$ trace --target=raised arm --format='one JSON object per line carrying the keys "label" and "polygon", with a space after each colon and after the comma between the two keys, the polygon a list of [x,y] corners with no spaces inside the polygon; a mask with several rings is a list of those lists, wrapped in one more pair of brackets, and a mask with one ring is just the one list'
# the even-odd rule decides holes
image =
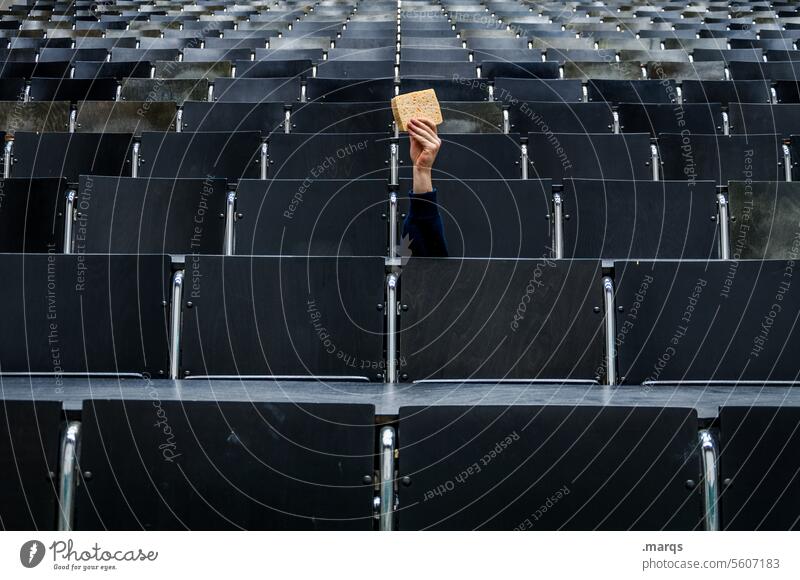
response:
{"label": "raised arm", "polygon": [[432,183],[432,168],[441,144],[434,122],[422,119],[411,119],[407,125],[410,141],[410,157],[413,164],[413,185],[410,194],[410,206],[403,227],[403,237],[408,236],[412,256],[421,257],[444,257],[448,255],[443,225],[436,198],[437,192]]}

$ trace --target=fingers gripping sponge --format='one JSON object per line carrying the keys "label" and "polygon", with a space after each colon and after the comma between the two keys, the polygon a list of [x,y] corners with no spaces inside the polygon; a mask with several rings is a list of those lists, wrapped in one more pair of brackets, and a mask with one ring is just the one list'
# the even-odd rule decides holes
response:
{"label": "fingers gripping sponge", "polygon": [[412,118],[427,119],[439,126],[443,121],[438,101],[434,89],[429,89],[400,95],[394,97],[391,102],[392,109],[395,121],[400,131],[407,131],[407,123]]}

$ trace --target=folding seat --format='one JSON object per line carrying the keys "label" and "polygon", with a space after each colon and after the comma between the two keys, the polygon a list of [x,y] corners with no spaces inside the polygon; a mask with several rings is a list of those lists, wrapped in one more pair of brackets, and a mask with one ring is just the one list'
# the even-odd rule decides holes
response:
{"label": "folding seat", "polygon": [[640,181],[600,179],[566,179],[561,193],[562,213],[570,218],[562,222],[564,236],[564,256],[572,258],[598,258],[705,259],[719,257],[716,222],[708,218],[716,214],[717,200],[716,184],[712,181]]}
{"label": "folding seat", "polygon": [[[339,38],[334,40],[334,44],[335,48],[344,49],[355,49],[362,50],[389,47],[396,48],[397,41],[395,35],[375,38]],[[458,47],[461,46],[459,41]]]}
{"label": "folding seat", "polygon": [[735,80],[762,80],[767,79],[775,81],[785,80],[789,81],[793,81],[797,79],[800,72],[800,62],[794,61],[788,61],[784,62],[733,62],[729,63],[729,69],[731,78]]}
{"label": "folding seat", "polygon": [[186,38],[140,38],[138,48],[141,50],[149,50],[176,49],[182,51],[186,49],[191,49],[202,46],[203,38],[198,38],[196,33],[192,32],[193,36]]}
{"label": "folding seat", "polygon": [[438,132],[443,134],[448,133],[504,133],[504,117],[502,108],[499,103],[487,102],[456,102],[440,101],[440,107],[442,111],[443,121],[438,127]]}
{"label": "folding seat", "polygon": [[30,101],[62,101],[105,100],[114,101],[117,95],[118,83],[113,79],[66,79],[44,78],[33,78],[30,84],[29,97]]}
{"label": "folding seat", "polygon": [[393,118],[389,102],[349,103],[310,102],[293,106],[291,110],[290,127],[292,132],[301,133],[369,133],[392,132]]}
{"label": "folding seat", "polygon": [[64,177],[71,182],[76,182],[80,174],[111,175],[118,176],[131,174],[131,151],[133,135],[118,133],[32,133],[19,131],[14,134],[13,149],[13,163],[10,169],[10,177]]}
{"label": "folding seat", "polygon": [[274,131],[285,131],[286,109],[282,103],[249,103],[225,102],[186,101],[183,106],[181,117],[181,131],[188,132],[208,132],[219,131],[223,132],[242,131],[249,132],[259,130],[265,137]]}
{"label": "folding seat", "polygon": [[717,61],[732,62],[732,61],[741,62],[763,62],[763,54],[761,49],[749,48],[744,48],[740,49],[725,49],[721,50],[715,49],[696,49],[692,51],[693,62]]}
{"label": "folding seat", "polygon": [[[519,397],[500,404],[472,397],[434,406],[400,406],[398,432],[402,447],[398,461],[398,478],[410,478],[412,485],[403,491],[404,508],[397,526],[401,530],[702,530],[703,503],[697,487],[683,485],[688,481],[700,481],[700,462],[684,451],[697,448],[698,411],[674,406],[645,407],[583,400],[572,403],[526,405]],[[580,331],[566,318],[562,328],[535,338],[539,342],[550,339],[553,343],[520,355],[520,360],[508,361],[519,366],[531,355],[558,358],[578,357],[584,354],[582,343],[570,352],[571,337]],[[523,318],[526,326],[531,318],[530,304],[555,302],[559,305],[569,299],[551,285],[543,292],[537,288]],[[506,329],[498,329],[498,334],[481,342],[495,346],[504,335],[509,337],[500,348],[520,339]],[[549,280],[557,277],[549,267],[531,265],[527,271],[543,272]],[[455,385],[438,386],[454,396]],[[574,301],[588,297],[575,291]],[[588,319],[585,323],[596,328],[596,320]],[[471,297],[474,290],[468,287],[463,290]],[[555,323],[548,319],[544,332]],[[562,312],[552,312],[550,318],[560,316]],[[591,302],[582,307],[591,312]],[[520,280],[520,289],[529,282]],[[474,312],[472,303],[464,306]]]}
{"label": "folding seat", "polygon": [[[285,102],[289,103],[301,100],[301,81],[300,77],[282,78],[227,78],[221,77],[214,80],[214,100],[222,102],[247,102],[251,103],[266,102]],[[191,100],[203,100],[198,97]]]}
{"label": "folding seat", "polygon": [[521,38],[507,37],[509,38],[470,38],[467,42],[467,49],[472,50],[490,51],[497,50],[528,50],[528,39],[523,37]]}
{"label": "folding seat", "polygon": [[659,134],[658,143],[661,164],[662,178],[667,180],[700,179],[713,180],[720,185],[745,176],[754,180],[785,180],[786,175],[781,137],[775,134],[718,136],[689,133],[682,134]]}
{"label": "folding seat", "polygon": [[520,62],[492,61],[484,61],[480,63],[481,77],[493,80],[497,78],[523,78],[546,79],[559,79],[559,70],[558,63],[554,62]]}
{"label": "folding seat", "polygon": [[49,254],[0,254],[0,272],[7,282],[0,290],[0,308],[7,333],[0,346],[0,363],[4,373],[39,374],[62,376],[72,373],[95,374],[166,376],[169,370],[169,353],[166,324],[169,311],[170,260],[167,255],[61,255]]}
{"label": "folding seat", "polygon": [[144,131],[167,131],[175,129],[175,121],[177,110],[177,104],[173,102],[97,101],[83,101],[78,103],[75,121],[75,130],[79,132],[98,133],[108,132],[115,133],[129,133],[140,134]]}
{"label": "folding seat", "polygon": [[581,49],[590,50],[594,49],[594,39],[578,38],[574,36],[566,36],[538,37],[534,34],[531,34],[526,31],[525,35],[530,37],[532,48],[537,49],[546,49],[550,48],[563,49]]}
{"label": "folding seat", "polygon": [[219,77],[232,77],[232,63],[228,61],[204,62],[155,61],[154,66],[154,78],[159,79],[190,79],[194,80],[201,79],[212,81]]}
{"label": "folding seat", "polygon": [[3,529],[10,531],[55,530],[59,508],[57,490],[51,476],[60,471],[60,451],[62,435],[62,401],[37,401],[22,399],[16,400],[5,393],[14,379],[4,378],[4,389],[3,412],[0,416],[0,465],[10,473],[14,473],[14,477],[4,477],[0,482],[0,487],[4,500],[0,506],[0,519],[3,523]]}
{"label": "folding seat", "polygon": [[592,79],[597,79],[634,80],[643,79],[641,65],[635,62],[576,62],[566,61],[563,67],[563,78],[568,79],[581,79],[585,80]]}
{"label": "folding seat", "polygon": [[395,94],[393,77],[380,79],[348,79],[326,78],[309,78],[306,84],[306,100],[311,101],[342,102],[382,102],[389,101]]}
{"label": "folding seat", "polygon": [[3,202],[0,206],[0,252],[5,253],[25,252],[32,253],[63,252],[64,233],[64,216],[68,187],[66,180],[61,178],[11,178],[0,180],[0,187]]}
{"label": "folding seat", "polygon": [[39,53],[38,62],[52,62],[103,61],[107,60],[108,52],[106,49],[98,48],[93,49],[87,48],[80,49],[64,48],[43,48]]}
{"label": "folding seat", "polygon": [[618,106],[619,127],[622,133],[648,133],[654,137],[661,133],[680,133],[684,131],[694,134],[723,134],[724,130],[723,118],[721,105],[717,103],[687,104],[662,104],[622,103]]}
{"label": "folding seat", "polygon": [[489,101],[489,83],[485,79],[473,78],[439,79],[423,79],[403,77],[400,82],[400,94],[431,88],[435,90],[437,97],[440,101]]}
{"label": "folding seat", "polygon": [[[797,530],[800,510],[795,494],[790,492],[795,484],[795,474],[798,470],[797,460],[798,456],[798,409],[794,406],[766,406],[758,405],[736,406],[733,400],[719,409],[720,443],[720,455],[719,476],[722,481],[736,481],[736,485],[728,486],[720,498],[723,513],[721,527],[725,530],[787,530]],[[758,501],[754,489],[774,499],[768,502]]]}
{"label": "folding seat", "polygon": [[[521,177],[521,152],[518,134],[441,134],[443,145],[437,157],[433,178],[456,179],[517,179]],[[400,175],[404,176],[410,173],[412,166],[409,156],[408,137],[402,136],[399,141]]]}
{"label": "folding seat", "polygon": [[[506,49],[485,48],[481,49],[472,49],[473,61],[480,64],[487,61],[499,63],[541,63],[541,51],[528,49]],[[557,78],[557,68],[555,78]]]}
{"label": "folding seat", "polygon": [[[657,51],[661,50],[661,38],[648,38],[644,37],[636,39],[618,39],[614,38],[602,39],[597,39],[598,49],[615,49],[621,52],[626,50],[635,51],[643,50],[646,51]],[[679,48],[681,47],[664,47],[666,48]]]}
{"label": "folding seat", "polygon": [[257,38],[228,38],[227,36],[224,38],[206,37],[204,40],[204,48],[223,49],[234,49],[247,48],[253,51],[258,48],[266,48],[266,40]]}
{"label": "folding seat", "polygon": [[77,216],[72,227],[73,236],[70,242],[75,253],[136,254],[222,254],[224,249],[226,204],[229,191],[225,179],[200,178],[194,179],[177,179],[101,177],[82,175],[77,193],[76,206],[90,208]]}
{"label": "folding seat", "polygon": [[[255,49],[255,61],[270,60],[277,60],[281,61],[290,60],[309,60],[315,63],[323,60],[326,51],[319,49],[305,49],[301,50],[297,49],[292,50],[280,49]],[[389,59],[394,58],[390,56]]]}
{"label": "folding seat", "polygon": [[298,76],[303,77],[312,76],[313,66],[311,60],[291,60],[281,61],[277,60],[259,61],[239,60],[234,63],[236,70],[236,78],[286,78]]}
{"label": "folding seat", "polygon": [[326,50],[331,47],[331,41],[327,36],[321,37],[295,36],[297,37],[283,37],[285,38],[270,37],[268,47],[271,49],[295,50],[312,49],[321,49]]}
{"label": "folding seat", "polygon": [[395,65],[394,61],[327,61],[317,65],[316,78],[333,79],[365,79],[394,78]]}
{"label": "folding seat", "polygon": [[597,80],[591,79],[586,84],[588,102],[631,103],[672,103],[678,101],[678,93],[675,81],[665,79],[661,80]]}
{"label": "folding seat", "polygon": [[182,104],[184,100],[207,100],[209,83],[206,79],[138,79],[132,78],[123,80],[121,84],[119,99],[126,101],[172,101]]}
{"label": "folding seat", "polygon": [[387,254],[387,229],[386,216],[389,198],[386,180],[378,179],[341,180],[337,179],[275,179],[271,180],[240,180],[236,193],[236,205],[235,254],[242,255],[345,256],[378,256]]}
{"label": "folding seat", "polygon": [[[455,257],[508,258],[538,258],[551,256],[553,245],[552,236],[549,227],[528,227],[550,213],[552,186],[550,180],[493,179],[460,179],[461,175],[454,175],[455,179],[436,179],[438,209],[443,221],[449,256]],[[412,186],[411,180],[401,180],[398,193],[399,212],[407,214]]]}
{"label": "folding seat", "polygon": [[253,54],[253,50],[249,48],[234,48],[230,49],[222,48],[187,48],[182,51],[183,57],[183,62],[208,62],[225,61],[250,60]]}
{"label": "folding seat", "polygon": [[775,96],[778,103],[800,103],[800,85],[797,80],[781,80],[774,83]]}
{"label": "folding seat", "polygon": [[472,79],[477,77],[477,71],[475,63],[467,62],[428,62],[402,61],[399,66],[400,77],[440,79],[452,79],[457,78]]}
{"label": "folding seat", "polygon": [[744,49],[748,48],[752,49],[771,50],[791,50],[795,49],[795,45],[794,41],[786,39],[765,39],[759,40],[750,38],[746,39],[742,38],[730,38],[729,43],[731,49]]}
{"label": "folding seat", "polygon": [[530,132],[555,133],[595,133],[612,132],[614,125],[613,112],[611,107],[603,103],[581,103],[529,102],[524,102],[508,105],[508,115],[511,132],[523,134]]}
{"label": "folding seat", "polygon": [[78,79],[95,79],[108,78],[119,79],[132,77],[137,78],[150,78],[152,64],[146,61],[126,62],[114,62],[98,61],[96,62],[76,62],[73,74],[73,78]]}
{"label": "folding seat", "polygon": [[[193,305],[183,311],[184,329],[182,337],[182,367],[184,375],[191,377],[243,375],[253,377],[311,377],[359,380],[382,380],[384,313],[375,306],[384,302],[384,257],[248,256],[198,256],[187,264],[186,279],[197,279],[198,291],[191,299]],[[225,323],[228,317],[237,321],[233,327]]]}
{"label": "folding seat", "polygon": [[401,50],[406,49],[415,49],[438,50],[460,49],[464,48],[462,39],[452,36],[432,37],[424,36],[401,38]]}
{"label": "folding seat", "polygon": [[529,178],[552,178],[556,184],[569,177],[580,178],[611,179],[636,179],[647,180],[652,178],[650,140],[647,134],[636,134],[618,135],[612,134],[560,133],[529,133],[527,146],[529,163],[528,174]]}
{"label": "folding seat", "polygon": [[[675,50],[680,49],[688,51],[692,51],[698,49],[711,49],[724,50],[728,48],[727,43],[724,39],[696,38],[693,36],[690,38],[677,38],[670,35],[663,36],[663,47],[667,50]],[[655,47],[657,51],[658,46]]]}
{"label": "folding seat", "polygon": [[17,79],[38,77],[53,78],[68,78],[71,70],[71,64],[68,62],[49,62],[45,63],[29,62],[13,62],[0,63],[0,78],[5,79]]}
{"label": "folding seat", "polygon": [[600,50],[592,49],[566,49],[546,48],[545,53],[546,61],[557,61],[563,63],[568,61],[579,62],[600,62],[613,63],[616,59],[616,50],[612,49],[604,49]]}
{"label": "folding seat", "polygon": [[731,134],[742,135],[768,133],[777,133],[788,139],[790,135],[800,133],[800,104],[783,104],[779,105],[761,104],[747,104],[743,103],[729,105],[729,125]]}
{"label": "folding seat", "polygon": [[711,61],[707,62],[677,63],[668,63],[650,62],[645,64],[647,78],[658,80],[668,79],[684,81],[685,80],[726,80],[725,69],[725,63],[720,61]]}
{"label": "folding seat", "polygon": [[[615,262],[616,328],[627,327],[623,342],[617,344],[617,369],[621,384],[656,386],[665,383],[724,381],[736,384],[744,382],[794,381],[798,371],[797,359],[793,354],[800,345],[796,322],[800,306],[796,288],[792,286],[780,291],[789,262],[780,260],[708,261],[704,260],[658,261],[637,261]],[[774,308],[776,292],[783,296],[779,310]]]}
{"label": "folding seat", "polygon": [[56,39],[44,38],[14,37],[8,38],[8,49],[30,49],[37,50],[45,48],[72,48],[73,40],[69,38],[60,38]]}
{"label": "folding seat", "polygon": [[[543,381],[577,380],[590,382],[596,380],[603,356],[602,318],[592,311],[595,302],[602,299],[602,275],[599,260],[552,260],[546,255],[538,258],[455,259],[413,258],[403,267],[400,299],[403,309],[398,336],[398,359],[405,363],[400,369],[402,381],[510,380]],[[445,300],[448,308],[436,307]],[[509,312],[509,316],[497,316],[501,312]]]}
{"label": "folding seat", "polygon": [[765,50],[766,61],[771,62],[794,61],[800,60],[800,50]]}
{"label": "folding seat", "polygon": [[798,204],[800,193],[800,183],[754,181],[742,181],[728,181],[727,195],[730,217],[730,254],[732,259],[777,260],[793,260],[795,231],[799,213]]}
{"label": "folding seat", "polygon": [[494,82],[493,89],[493,100],[512,104],[516,101],[549,102],[583,102],[581,81],[575,80],[556,80],[534,79],[502,78],[497,77]]}
{"label": "folding seat", "polygon": [[0,49],[0,62],[6,63],[13,62],[35,62],[37,59],[37,50],[33,49]]}
{"label": "folding seat", "polygon": [[684,49],[662,50],[648,50],[635,49],[631,50],[619,50],[619,57],[621,61],[647,62],[651,61],[662,62],[690,62],[690,53]]}
{"label": "folding seat", "polygon": [[115,47],[111,49],[111,61],[114,62],[159,61],[173,60],[176,61],[180,60],[181,51],[177,49],[150,49],[128,48],[119,48]]}
{"label": "folding seat", "polygon": [[296,133],[288,134],[273,134],[270,138],[268,146],[269,164],[268,177],[275,179],[362,179],[367,178],[388,179],[390,166],[390,143],[386,133],[364,133],[345,132],[309,134]]}
{"label": "folding seat", "polygon": [[[396,38],[397,32],[397,26],[392,22],[386,22],[387,26],[378,26],[378,22],[371,28],[352,28],[353,21],[347,24],[347,29],[342,34],[342,39],[361,39],[384,38]],[[448,31],[447,33],[440,36],[452,36],[452,31]]]}
{"label": "folding seat", "polygon": [[231,131],[233,132],[191,132],[183,133],[161,132],[143,132],[138,157],[138,168],[139,176],[146,177],[184,178],[222,178],[233,180],[244,178],[258,178],[261,174],[261,163],[262,138],[260,132]]}
{"label": "folding seat", "polygon": [[465,49],[436,49],[432,55],[431,49],[421,48],[401,48],[400,55],[400,61],[420,61],[431,60],[434,55],[435,60],[441,62],[469,62],[469,51]]}
{"label": "folding seat", "polygon": [[17,131],[34,132],[69,131],[70,102],[33,102],[11,101],[0,101],[0,131],[12,134]]}
{"label": "folding seat", "polygon": [[[184,401],[164,395],[165,386],[144,385],[144,395],[159,396],[157,410],[151,400],[86,401],[82,410],[81,467],[92,473],[92,485],[79,485],[75,500],[75,529],[82,530],[223,530],[372,530],[373,485],[364,483],[365,476],[373,473],[373,459],[375,410],[374,405],[282,402],[270,399],[255,401]],[[204,288],[220,290],[219,298],[231,303],[244,302],[207,278],[202,278]],[[153,427],[155,411],[169,419],[169,434]],[[307,315],[298,322],[316,343],[321,345]],[[261,341],[240,346],[253,353],[252,346],[272,344],[271,336],[246,336]],[[229,312],[216,303],[212,309],[221,317]],[[205,305],[206,293],[191,302]],[[242,316],[251,321],[254,313],[242,311]],[[226,339],[219,348],[231,349]],[[224,333],[204,327],[212,335]],[[154,452],[140,454],[144,446]],[[198,263],[207,264],[205,255]]]}
{"label": "folding seat", "polygon": [[685,80],[681,86],[683,103],[697,103],[712,102],[725,104],[732,103],[771,103],[771,93],[769,84],[763,81],[697,81]]}

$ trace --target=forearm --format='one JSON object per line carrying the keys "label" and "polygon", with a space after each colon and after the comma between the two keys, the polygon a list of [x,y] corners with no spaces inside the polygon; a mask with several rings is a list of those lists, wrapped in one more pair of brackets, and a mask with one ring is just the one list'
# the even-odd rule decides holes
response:
{"label": "forearm", "polygon": [[431,192],[433,189],[431,173],[431,169],[418,167],[413,167],[413,188],[412,190],[414,194]]}

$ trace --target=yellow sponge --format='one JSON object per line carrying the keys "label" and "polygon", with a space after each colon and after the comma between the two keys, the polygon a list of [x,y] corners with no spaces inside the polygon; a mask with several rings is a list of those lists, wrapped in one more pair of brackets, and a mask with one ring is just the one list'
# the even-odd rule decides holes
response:
{"label": "yellow sponge", "polygon": [[400,131],[407,131],[407,123],[411,118],[426,119],[439,126],[443,121],[438,101],[434,89],[429,89],[400,95],[394,97],[391,102],[392,109],[395,121]]}

